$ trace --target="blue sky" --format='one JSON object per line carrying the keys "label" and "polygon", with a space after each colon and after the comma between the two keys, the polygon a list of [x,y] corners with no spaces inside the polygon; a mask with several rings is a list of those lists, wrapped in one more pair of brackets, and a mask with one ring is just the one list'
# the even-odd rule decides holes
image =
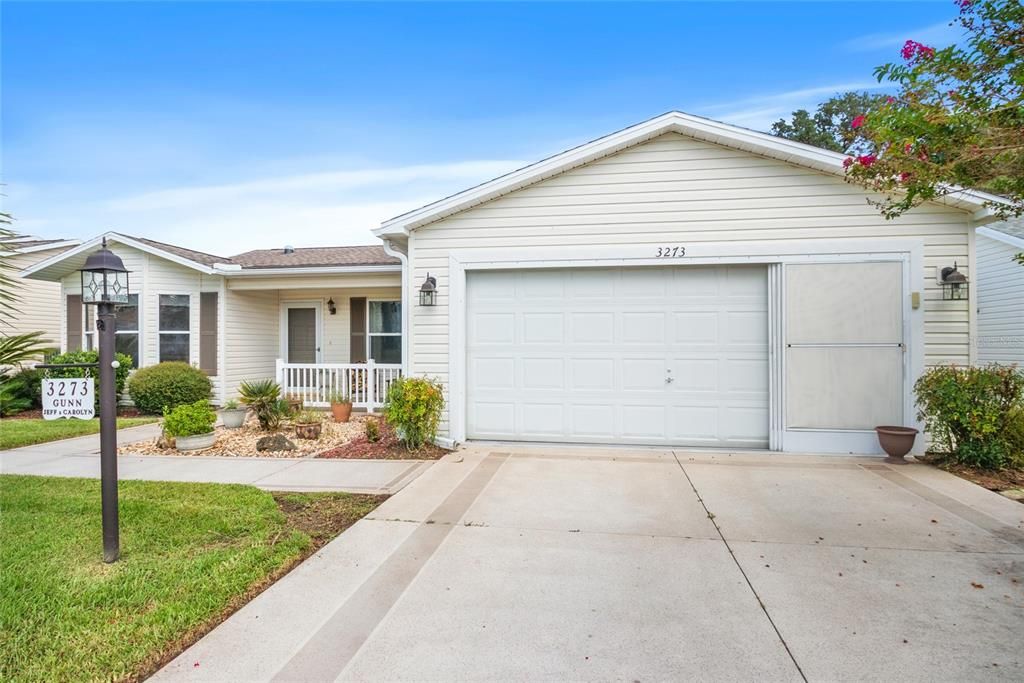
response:
{"label": "blue sky", "polygon": [[262,246],[372,243],[370,231],[379,221],[558,151],[674,108],[762,130],[794,108],[811,107],[834,92],[875,86],[872,68],[895,58],[907,37],[938,45],[954,42],[952,1],[927,2],[436,4],[256,2],[102,3],[6,2],[2,18],[3,203],[23,231],[47,237],[89,237],[111,228],[227,255]]}

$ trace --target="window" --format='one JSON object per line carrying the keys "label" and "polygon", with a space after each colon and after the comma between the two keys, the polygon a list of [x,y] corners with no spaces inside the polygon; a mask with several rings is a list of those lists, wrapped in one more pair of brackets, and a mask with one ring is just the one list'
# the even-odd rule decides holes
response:
{"label": "window", "polygon": [[401,301],[369,301],[367,308],[368,323],[367,328],[367,357],[379,363],[398,364],[402,362]]}
{"label": "window", "polygon": [[170,295],[160,294],[159,299],[158,325],[159,345],[158,357],[160,362],[169,361],[190,361],[190,295]]}
{"label": "window", "polygon": [[[128,304],[115,304],[115,351],[132,357],[133,367],[140,368],[139,319],[138,294],[130,294]],[[95,325],[96,306],[85,306],[84,324],[85,349],[92,350],[98,348]]]}

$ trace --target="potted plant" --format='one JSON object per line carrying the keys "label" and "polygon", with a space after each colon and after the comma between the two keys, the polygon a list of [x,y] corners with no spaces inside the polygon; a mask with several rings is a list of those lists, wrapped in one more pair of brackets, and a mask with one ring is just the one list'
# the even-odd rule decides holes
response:
{"label": "potted plant", "polygon": [[301,397],[294,394],[288,394],[284,397],[288,404],[291,414],[296,414],[303,410],[303,400]]}
{"label": "potted plant", "polygon": [[309,440],[314,440],[319,439],[322,429],[323,414],[319,411],[306,409],[297,414],[293,421],[297,438]]}
{"label": "potted plant", "polygon": [[897,426],[883,426],[875,427],[881,449],[888,455],[886,461],[892,464],[906,464],[904,457],[913,447],[918,432],[916,428]]}
{"label": "potted plant", "polygon": [[221,415],[222,422],[225,428],[232,429],[240,428],[244,424],[247,413],[247,408],[241,406],[237,400],[229,400],[222,406]]}
{"label": "potted plant", "polygon": [[352,410],[352,402],[349,396],[342,392],[335,392],[330,395],[329,400],[334,421],[340,423],[348,422],[350,418]]}
{"label": "potted plant", "polygon": [[206,399],[189,404],[180,405],[169,411],[165,409],[163,429],[166,434],[174,438],[175,447],[182,451],[202,449],[213,446],[216,438],[213,427],[216,420],[216,414]]}

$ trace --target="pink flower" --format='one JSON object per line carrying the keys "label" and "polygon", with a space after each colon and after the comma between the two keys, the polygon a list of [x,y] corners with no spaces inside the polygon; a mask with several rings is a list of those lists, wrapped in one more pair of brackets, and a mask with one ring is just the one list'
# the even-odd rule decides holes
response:
{"label": "pink flower", "polygon": [[935,53],[935,49],[913,40],[907,40],[901,50],[901,54],[904,60],[910,61],[915,58],[929,59],[933,57]]}
{"label": "pink flower", "polygon": [[912,152],[913,148],[913,146],[911,143],[907,143],[904,147],[904,153],[908,154]]}
{"label": "pink flower", "polygon": [[886,99],[886,103],[889,104],[893,104],[897,101],[895,97],[889,96]]}
{"label": "pink flower", "polygon": [[900,181],[901,182],[906,183],[912,176],[912,174],[908,172],[902,172],[899,177]]}
{"label": "pink flower", "polygon": [[855,129],[863,126],[865,122],[866,118],[864,115],[859,115],[853,119],[851,123],[851,127]]}
{"label": "pink flower", "polygon": [[854,163],[854,159],[851,157],[846,157],[848,158],[844,159],[843,164],[844,169],[849,167]]}
{"label": "pink flower", "polygon": [[865,167],[869,167],[874,164],[877,160],[876,156],[872,154],[858,156],[856,160],[860,165]]}

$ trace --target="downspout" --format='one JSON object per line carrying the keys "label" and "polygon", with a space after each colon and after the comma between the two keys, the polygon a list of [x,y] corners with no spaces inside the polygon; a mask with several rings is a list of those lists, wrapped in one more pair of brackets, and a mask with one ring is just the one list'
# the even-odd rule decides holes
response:
{"label": "downspout", "polygon": [[383,248],[386,254],[399,259],[401,263],[401,299],[402,303],[401,312],[402,338],[402,376],[409,376],[410,358],[409,352],[410,342],[409,336],[411,299],[407,296],[410,292],[410,272],[407,253],[399,250],[389,239],[383,239]]}

